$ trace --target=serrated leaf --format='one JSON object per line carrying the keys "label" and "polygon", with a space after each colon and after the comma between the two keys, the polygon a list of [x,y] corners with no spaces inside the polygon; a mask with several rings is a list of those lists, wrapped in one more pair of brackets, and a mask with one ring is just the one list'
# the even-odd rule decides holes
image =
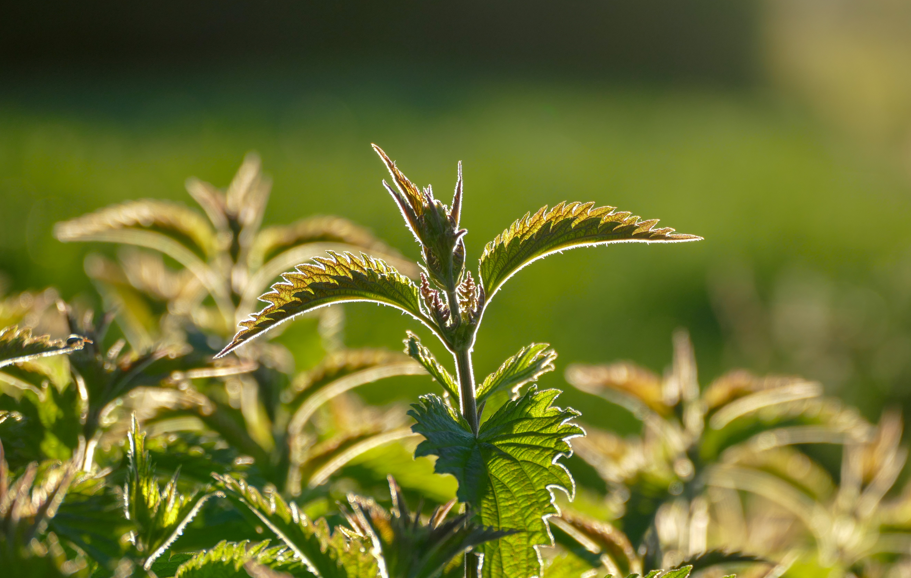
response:
{"label": "serrated leaf", "polygon": [[420,341],[417,336],[409,331],[405,340],[405,352],[411,357],[419,362],[427,371],[454,399],[458,400],[460,396],[459,388],[453,376],[438,362],[429,349],[424,346]]}
{"label": "serrated leaf", "polygon": [[54,460],[69,460],[79,445],[79,437],[82,427],[80,421],[82,404],[75,386],[67,387],[61,391],[46,383],[40,390],[24,390],[18,397],[11,395],[0,395],[0,437],[4,442],[7,459],[13,469],[18,469],[33,461]]}
{"label": "serrated leaf", "polygon": [[693,566],[685,566],[680,568],[667,571],[659,576],[662,578],[688,578],[693,569]]}
{"label": "serrated leaf", "polygon": [[144,567],[147,571],[152,564],[180,535],[185,527],[196,515],[206,500],[215,495],[200,490],[189,495],[182,495],[177,488],[178,472],[173,476],[162,491],[154,474],[153,467],[145,447],[145,434],[140,432],[134,418],[133,427],[128,436],[129,447],[128,452],[130,467],[124,492],[126,517],[136,526],[130,537],[132,544],[144,559]]}
{"label": "serrated leaf", "polygon": [[[113,242],[149,246],[145,243],[132,241],[152,238],[168,240],[167,246],[176,245],[202,259],[212,254],[216,244],[215,235],[205,218],[195,211],[177,203],[155,200],[140,200],[107,207],[69,221],[58,223],[53,230],[56,238],[64,242],[85,241]],[[166,247],[159,246],[158,250],[168,252]]]}
{"label": "serrated leaf", "polygon": [[497,576],[523,577],[540,576],[542,569],[537,547],[553,545],[546,518],[559,512],[552,493],[554,487],[572,495],[574,488],[573,478],[558,459],[572,454],[568,439],[585,434],[583,430],[570,421],[579,415],[576,411],[550,405],[560,392],[556,390],[539,391],[533,386],[520,398],[508,402],[495,414],[482,424],[476,438],[465,420],[454,412],[438,395],[424,395],[409,413],[417,422],[412,429],[426,438],[416,449],[415,456],[436,455],[436,472],[453,474],[459,482],[458,499],[470,505],[478,523],[499,529],[516,530],[520,533],[481,546],[478,551],[484,554],[483,576],[491,578]]}
{"label": "serrated leaf", "polygon": [[381,260],[365,255],[357,257],[349,253],[340,254],[329,252],[330,257],[315,258],[312,263],[300,265],[293,271],[283,275],[284,281],[272,286],[272,291],[259,298],[269,306],[240,323],[240,329],[230,344],[216,356],[221,357],[273,327],[298,315],[325,306],[341,303],[366,301],[394,307],[411,315],[433,329],[433,324],[422,314],[418,287],[409,279]]}
{"label": "serrated leaf", "polygon": [[175,578],[250,578],[244,567],[251,562],[296,577],[313,577],[314,574],[305,569],[291,554],[286,548],[278,547],[268,548],[269,541],[251,545],[247,542],[233,543],[222,541],[212,548],[196,553],[192,558],[182,563],[177,570]]}
{"label": "serrated leaf", "polygon": [[364,537],[338,531],[330,532],[325,520],[311,521],[300,511],[295,503],[289,504],[275,493],[262,494],[254,487],[232,477],[215,475],[227,498],[243,512],[247,512],[266,527],[288,546],[310,571],[321,578],[360,578],[377,576],[380,568],[374,555],[375,547]]}
{"label": "serrated leaf", "polygon": [[396,252],[374,236],[369,230],[343,218],[332,216],[320,216],[300,220],[289,225],[265,228],[257,235],[250,251],[249,262],[252,268],[257,269],[271,260],[288,251],[304,244],[327,243],[335,243],[347,245],[377,254],[397,255]]}
{"label": "serrated leaf", "polygon": [[123,518],[122,498],[106,485],[104,477],[100,475],[82,474],[70,487],[55,515],[49,522],[48,529],[54,532],[59,538],[74,545],[87,554],[102,567],[111,570],[124,553],[119,540],[130,528],[130,523]]}
{"label": "serrated leaf", "polygon": [[508,535],[508,533],[476,525],[469,521],[469,514],[465,513],[448,519],[446,517],[455,501],[437,509],[430,515],[429,523],[422,522],[420,512],[411,513],[400,489],[390,475],[389,482],[393,505],[392,510],[388,512],[371,499],[350,495],[348,500],[355,513],[349,517],[349,522],[375,538],[381,550],[387,574],[392,578],[437,578],[451,561],[474,546]]}
{"label": "serrated leaf", "polygon": [[591,565],[576,555],[569,553],[564,553],[551,560],[547,565],[544,574],[545,578],[594,578],[601,575],[595,573]]}
{"label": "serrated leaf", "polygon": [[594,203],[562,202],[549,210],[545,206],[533,214],[527,214],[486,245],[481,258],[480,275],[483,287],[489,301],[506,280],[527,265],[536,260],[567,249],[621,242],[680,242],[701,240],[697,236],[675,233],[673,228],[655,228],[657,220],[643,220],[626,212],[616,212],[614,207],[595,207]]}
{"label": "serrated leaf", "polygon": [[492,395],[498,391],[507,390],[517,393],[518,389],[526,384],[535,382],[541,374],[555,370],[554,361],[558,354],[547,344],[532,344],[522,348],[519,352],[509,358],[493,373],[488,376],[477,389],[477,401],[479,405]]}
{"label": "serrated leaf", "polygon": [[620,530],[610,524],[590,519],[574,513],[564,512],[560,517],[551,519],[551,525],[560,531],[554,533],[557,543],[590,563],[592,568],[604,567],[613,573],[623,574],[641,571],[642,563],[628,537]]}
{"label": "serrated leaf", "polygon": [[15,326],[0,329],[0,367],[21,363],[45,357],[71,353],[82,349],[86,343],[85,339],[74,335],[66,341],[54,340],[47,336],[32,337],[30,328],[20,329]]}

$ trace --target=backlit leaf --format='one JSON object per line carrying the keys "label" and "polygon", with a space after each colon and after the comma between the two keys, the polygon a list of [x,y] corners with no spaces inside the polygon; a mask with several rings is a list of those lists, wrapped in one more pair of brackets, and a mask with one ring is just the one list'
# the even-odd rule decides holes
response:
{"label": "backlit leaf", "polygon": [[249,261],[252,268],[256,269],[276,257],[303,244],[334,243],[349,245],[376,254],[397,254],[394,250],[378,239],[368,230],[346,219],[332,216],[319,216],[300,220],[289,225],[265,228],[257,235],[250,251]]}
{"label": "backlit leaf", "polygon": [[265,526],[292,550],[300,561],[314,574],[321,578],[362,578],[378,576],[379,570],[374,547],[366,537],[353,532],[330,531],[325,520],[312,521],[300,511],[295,503],[287,503],[279,495],[270,492],[265,495],[243,481],[232,477],[215,475],[227,497],[237,507]]}
{"label": "backlit leaf", "polygon": [[234,543],[222,541],[210,549],[199,552],[179,566],[175,578],[249,578],[248,572],[244,569],[245,565],[251,562],[296,577],[314,577],[313,573],[308,571],[286,548],[280,547],[268,548],[269,541],[251,545],[247,542]]}
{"label": "backlit leaf", "polygon": [[213,495],[199,490],[190,495],[182,495],[177,488],[177,474],[175,474],[162,490],[154,474],[153,466],[145,447],[145,434],[140,432],[134,418],[133,428],[128,437],[130,466],[127,483],[124,489],[126,517],[136,526],[130,537],[132,544],[145,560],[144,568],[149,569],[151,565],[180,535],[185,527],[199,511],[205,501]]}
{"label": "backlit leaf", "polygon": [[427,439],[416,448],[415,456],[437,455],[436,472],[453,474],[459,482],[458,499],[470,506],[478,524],[504,530],[515,530],[519,533],[483,545],[477,550],[484,555],[483,576],[491,578],[500,576],[521,577],[540,576],[542,569],[537,547],[553,545],[546,518],[559,513],[551,490],[558,488],[571,495],[574,491],[573,479],[558,459],[572,454],[568,439],[585,434],[572,420],[579,415],[576,411],[550,405],[560,392],[556,390],[539,391],[533,387],[520,398],[508,402],[495,414],[482,424],[476,438],[469,425],[437,395],[424,395],[409,413],[418,423],[412,428]]}
{"label": "backlit leaf", "polygon": [[489,300],[510,277],[531,262],[557,252],[573,248],[621,242],[680,242],[701,240],[697,236],[675,233],[673,228],[655,228],[657,220],[642,220],[628,212],[616,212],[614,207],[595,207],[595,203],[562,202],[549,210],[545,206],[533,214],[527,214],[486,245],[481,258],[480,273],[483,288]]}
{"label": "backlit leaf", "polygon": [[327,305],[350,302],[371,302],[394,307],[408,313],[432,328],[432,323],[422,314],[418,286],[383,261],[364,255],[357,257],[349,253],[329,253],[329,257],[315,258],[312,263],[300,265],[293,271],[283,275],[284,281],[273,285],[272,291],[259,298],[270,305],[240,323],[240,329],[232,341],[218,356],[223,356],[262,333],[295,316]]}
{"label": "backlit leaf", "polygon": [[536,381],[540,375],[555,369],[553,362],[558,354],[547,344],[532,344],[523,348],[517,353],[506,360],[494,373],[489,375],[477,389],[477,404],[483,403],[488,397],[501,390],[510,390],[515,394],[521,386]]}
{"label": "backlit leaf", "polygon": [[485,542],[502,537],[508,533],[477,525],[469,521],[469,514],[465,513],[446,519],[453,502],[438,508],[431,514],[427,523],[422,520],[419,512],[411,513],[399,488],[390,476],[389,482],[393,500],[392,510],[388,512],[371,499],[350,495],[349,503],[354,510],[354,515],[349,517],[351,525],[363,528],[364,533],[374,536],[380,547],[388,576],[396,578],[436,578],[451,561],[469,549]]}
{"label": "backlit leaf", "polygon": [[130,241],[152,238],[141,233],[153,234],[155,238],[163,238],[204,260],[213,253],[216,244],[215,235],[205,218],[195,211],[177,203],[154,200],[138,200],[104,208],[95,212],[56,225],[54,231],[56,237],[63,242],[89,241],[114,242],[147,246],[146,243]]}
{"label": "backlit leaf", "polygon": [[427,371],[454,399],[458,400],[460,396],[459,388],[454,377],[438,362],[429,349],[422,344],[415,334],[408,332],[405,341],[405,352],[414,359],[418,361]]}
{"label": "backlit leaf", "polygon": [[0,367],[28,361],[44,357],[71,353],[83,348],[86,342],[84,338],[73,336],[65,342],[58,340],[54,340],[47,336],[32,337],[30,329],[20,329],[15,326],[0,329]]}

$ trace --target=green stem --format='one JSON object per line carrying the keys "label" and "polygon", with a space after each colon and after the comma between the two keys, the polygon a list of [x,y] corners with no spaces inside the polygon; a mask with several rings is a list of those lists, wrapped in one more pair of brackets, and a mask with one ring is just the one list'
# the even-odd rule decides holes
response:
{"label": "green stem", "polygon": [[464,556],[464,574],[465,578],[479,578],[478,567],[478,554],[473,553],[472,551],[467,551]]}
{"label": "green stem", "polygon": [[473,434],[477,437],[479,429],[479,420],[477,410],[476,395],[470,349],[463,349],[454,352],[456,362],[460,391],[460,406],[461,414],[471,427]]}

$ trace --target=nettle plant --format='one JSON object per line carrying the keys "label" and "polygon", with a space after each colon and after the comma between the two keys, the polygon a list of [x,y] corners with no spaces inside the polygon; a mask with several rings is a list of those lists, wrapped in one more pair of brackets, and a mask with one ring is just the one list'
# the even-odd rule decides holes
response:
{"label": "nettle plant", "polygon": [[[412,407],[413,431],[424,437],[414,455],[436,457],[435,471],[453,475],[458,483],[457,497],[475,524],[510,534],[481,544],[464,557],[466,576],[525,577],[542,575],[542,561],[537,548],[553,544],[547,519],[559,513],[552,493],[557,488],[572,497],[574,480],[559,460],[572,454],[569,440],[585,433],[573,420],[581,414],[552,405],[560,390],[538,390],[534,384],[540,375],[554,369],[555,353],[545,344],[532,344],[505,361],[498,370],[477,384],[471,354],[485,311],[500,288],[521,269],[539,259],[568,249],[625,242],[664,243],[695,241],[701,237],[676,233],[670,228],[656,228],[657,220],[646,220],[611,207],[596,207],[594,203],[566,202],[525,215],[484,247],[476,280],[465,264],[465,230],[459,223],[464,190],[460,163],[451,207],[435,199],[430,186],[422,190],[413,184],[381,149],[373,145],[392,176],[394,188],[383,182],[421,248],[420,284],[414,282],[385,261],[370,255],[333,252],[296,267],[260,299],[269,305],[240,323],[240,330],[218,356],[224,356],[289,319],[326,306],[352,302],[370,302],[397,308],[421,322],[439,339],[451,355],[456,372],[450,373],[412,333],[406,337],[406,352],[423,365],[443,389],[443,395],[426,394]],[[506,392],[509,400],[496,404],[497,395]]]}

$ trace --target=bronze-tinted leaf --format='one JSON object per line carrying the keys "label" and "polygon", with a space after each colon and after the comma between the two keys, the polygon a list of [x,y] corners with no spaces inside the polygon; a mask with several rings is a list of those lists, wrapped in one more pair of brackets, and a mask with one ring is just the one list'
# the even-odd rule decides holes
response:
{"label": "bronze-tinted leaf", "polygon": [[701,240],[698,236],[675,233],[673,228],[655,228],[657,220],[642,220],[628,212],[616,212],[614,207],[595,207],[594,203],[562,202],[549,210],[545,206],[533,214],[527,214],[486,245],[481,258],[480,273],[483,288],[489,300],[510,277],[531,262],[557,252],[572,248],[622,242],[680,242]]}
{"label": "bronze-tinted leaf", "polygon": [[349,253],[342,254],[330,253],[328,257],[314,259],[312,263],[300,265],[293,271],[283,275],[284,281],[273,285],[273,290],[260,298],[270,305],[240,323],[240,329],[232,341],[218,356],[223,356],[255,337],[283,322],[305,312],[333,304],[351,302],[372,302],[397,308],[411,315],[433,329],[433,323],[423,315],[421,309],[418,286],[383,261],[366,255],[357,257]]}

